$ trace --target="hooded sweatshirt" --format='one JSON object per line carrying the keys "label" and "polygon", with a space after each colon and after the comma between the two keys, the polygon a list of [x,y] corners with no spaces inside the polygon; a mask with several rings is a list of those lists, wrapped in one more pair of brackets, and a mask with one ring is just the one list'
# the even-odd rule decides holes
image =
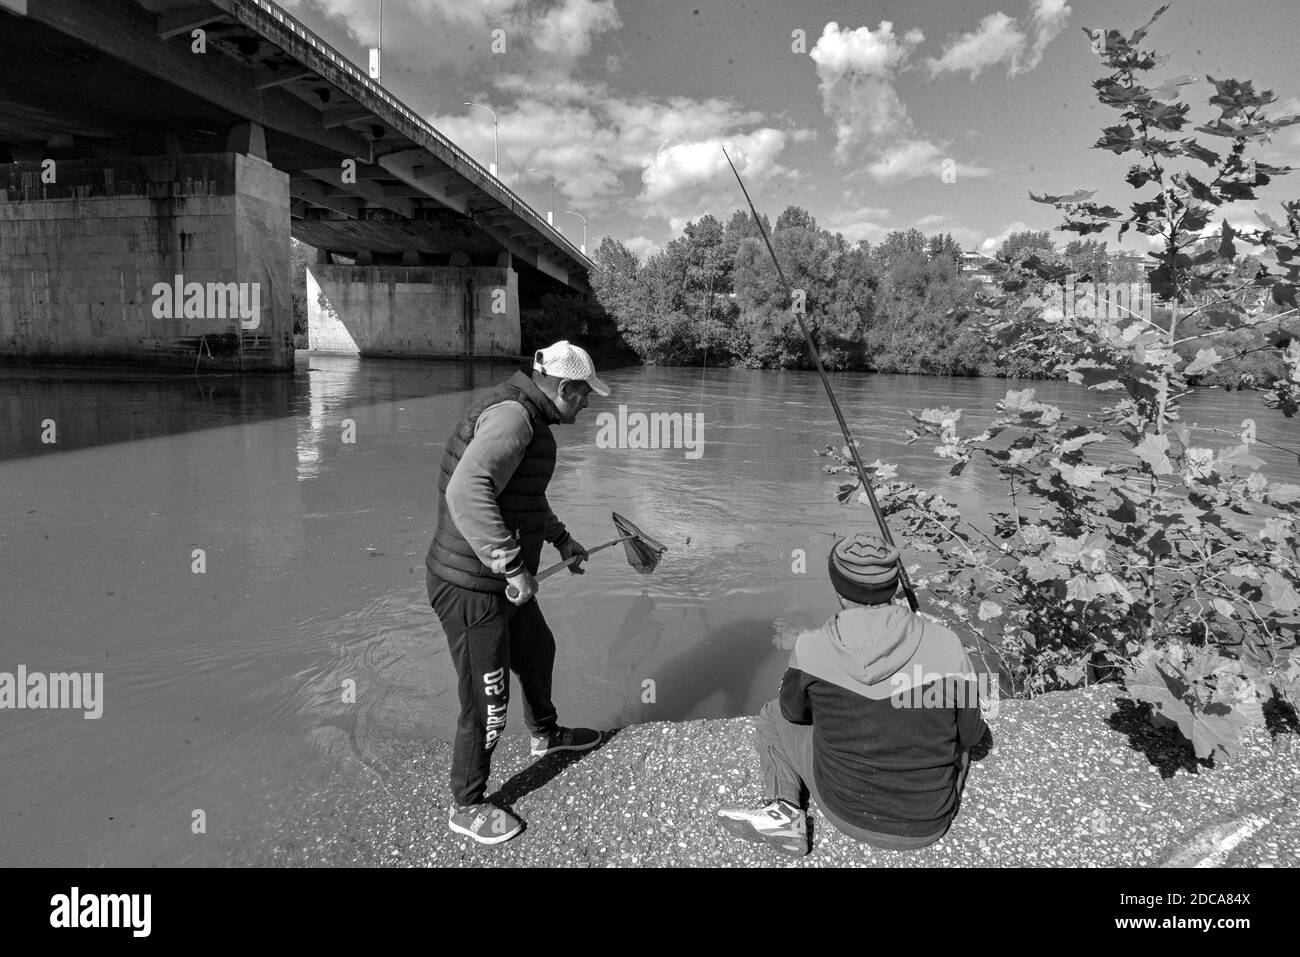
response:
{"label": "hooded sweatshirt", "polygon": [[845,609],[820,628],[799,635],[781,686],[780,704],[787,721],[813,725],[815,786],[827,812],[845,822],[875,832],[912,837],[940,834],[948,827],[956,808],[961,755],[980,740],[986,729],[978,705],[978,681],[966,652],[954,632],[903,607],[893,604]]}

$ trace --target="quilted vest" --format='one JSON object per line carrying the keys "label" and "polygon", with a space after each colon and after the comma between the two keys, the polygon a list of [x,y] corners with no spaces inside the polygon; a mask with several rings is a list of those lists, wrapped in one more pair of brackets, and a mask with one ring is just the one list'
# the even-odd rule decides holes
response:
{"label": "quilted vest", "polygon": [[494,593],[505,592],[506,578],[488,568],[454,524],[446,501],[446,488],[473,435],[478,418],[488,407],[510,399],[520,403],[529,415],[533,436],[518,467],[496,498],[505,525],[516,537],[525,566],[534,574],[538,571],[549,510],[545,494],[556,463],[556,443],[549,426],[560,419],[553,402],[534,384],[530,376],[521,370],[471,406],[448,440],[440,469],[437,527],[426,557],[426,566],[434,576],[470,590]]}

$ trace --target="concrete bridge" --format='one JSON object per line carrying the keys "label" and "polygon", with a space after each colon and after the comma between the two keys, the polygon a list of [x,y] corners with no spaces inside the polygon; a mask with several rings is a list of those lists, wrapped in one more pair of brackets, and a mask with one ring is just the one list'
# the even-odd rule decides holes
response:
{"label": "concrete bridge", "polygon": [[308,274],[309,343],[312,348],[366,354],[449,356],[518,354],[520,307],[550,291],[587,291],[590,260],[505,185],[325,42],[269,0],[0,0],[0,360],[146,363],[195,369],[286,370],[293,366],[290,236],[320,250]]}

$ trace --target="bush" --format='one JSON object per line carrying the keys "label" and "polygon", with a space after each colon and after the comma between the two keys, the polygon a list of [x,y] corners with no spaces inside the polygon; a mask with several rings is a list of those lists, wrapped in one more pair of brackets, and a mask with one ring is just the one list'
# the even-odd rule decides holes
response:
{"label": "bush", "polygon": [[[1213,80],[1219,117],[1197,130],[1232,142],[1222,157],[1191,138],[1174,141],[1156,134],[1182,129],[1186,106],[1172,104],[1188,77],[1148,90],[1138,80],[1157,60],[1137,47],[1150,24],[1128,37],[1108,30],[1101,57],[1112,72],[1094,85],[1102,102],[1121,111],[1123,123],[1103,131],[1101,147],[1139,155],[1124,179],[1135,188],[1158,187],[1156,198],[1136,201],[1128,214],[1090,202],[1090,193],[1034,197],[1065,212],[1064,228],[1085,234],[1114,227],[1164,237],[1164,249],[1153,254],[1145,277],[1161,309],[1114,318],[1009,308],[1007,299],[1061,280],[1071,268],[1033,254],[1008,261],[1001,295],[986,303],[987,330],[1005,343],[1003,354],[1055,368],[1077,383],[1116,397],[1102,415],[1075,423],[1029,390],[1008,391],[990,428],[970,438],[960,435],[961,409],[916,411],[910,441],[930,440],[956,476],[975,461],[992,470],[1006,496],[987,524],[976,524],[939,495],[894,479],[894,466],[873,466],[883,511],[897,520],[915,548],[933,553],[938,567],[915,582],[931,593],[938,616],[997,651],[1017,692],[1030,695],[1122,676],[1131,695],[1151,704],[1155,720],[1180,726],[1202,759],[1231,753],[1245,728],[1261,722],[1261,703],[1278,696],[1300,706],[1300,527],[1300,485],[1272,482],[1260,472],[1250,429],[1229,445],[1212,448],[1180,421],[1179,404],[1191,377],[1208,375],[1237,355],[1231,342],[1256,342],[1259,328],[1294,316],[1300,273],[1300,202],[1284,204],[1285,226],[1264,217],[1266,229],[1239,233],[1223,219],[1214,248],[1192,257],[1186,251],[1217,209],[1254,197],[1253,185],[1286,171],[1248,161],[1246,150],[1300,117],[1268,118],[1264,108],[1276,97],[1237,80]],[[1270,358],[1283,372],[1265,403],[1293,415],[1300,383],[1300,342],[1277,334]],[[1233,266],[1238,241],[1275,252],[1277,271],[1261,267],[1244,284],[1266,292],[1274,308],[1248,310]],[[1204,180],[1173,167],[1178,158],[1211,167]],[[830,472],[854,471],[843,454],[829,447]],[[858,487],[852,483],[839,491],[847,499]]]}

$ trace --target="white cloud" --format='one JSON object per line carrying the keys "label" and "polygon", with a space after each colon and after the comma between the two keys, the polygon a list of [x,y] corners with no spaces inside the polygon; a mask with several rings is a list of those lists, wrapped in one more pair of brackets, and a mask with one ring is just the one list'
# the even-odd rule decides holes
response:
{"label": "white cloud", "polygon": [[969,71],[972,81],[986,68],[1004,61],[1015,61],[1024,48],[1028,38],[1016,20],[999,11],[984,17],[977,29],[949,41],[940,57],[926,61],[931,77],[947,72]]}
{"label": "white cloud", "polygon": [[915,221],[911,226],[928,234],[944,233],[949,235],[965,250],[973,250],[978,247],[985,234],[962,225],[949,214],[928,214]]}
{"label": "white cloud", "polygon": [[[495,80],[498,89],[515,95],[513,102],[499,106],[491,96],[474,98],[497,112],[500,132],[499,176],[535,205],[549,203],[549,186],[544,177],[527,172],[535,167],[556,176],[556,210],[574,208],[590,216],[619,212],[639,218],[662,216],[676,229],[706,211],[727,215],[743,201],[720,148],[725,144],[750,188],[792,174],[777,161],[790,139],[808,138],[805,132],[772,128],[761,112],[743,109],[730,100],[711,98],[624,96],[599,83],[586,83],[572,79],[540,89],[523,75],[506,75]],[[456,115],[430,117],[430,121],[484,164],[491,158],[493,126],[485,112],[466,110]]]}
{"label": "white cloud", "polygon": [[1014,221],[1005,227],[1000,233],[986,238],[979,244],[978,251],[988,255],[995,255],[1002,244],[1012,233],[1029,231],[1033,228],[1021,221]]}
{"label": "white cloud", "polygon": [[[884,183],[896,182],[929,176],[938,179],[943,175],[945,162],[951,160],[942,147],[928,140],[904,140],[881,152],[876,160],[867,166],[867,171],[876,181]],[[988,168],[964,165],[954,162],[952,168],[958,181],[964,178],[978,178],[987,176],[992,172]]]}
{"label": "white cloud", "polygon": [[1023,70],[1032,70],[1037,66],[1047,45],[1062,32],[1072,11],[1065,0],[1031,0],[1031,20],[1034,31],[1034,39],[1027,53],[1023,66]]}
{"label": "white cloud", "polygon": [[[894,85],[898,74],[906,70],[912,51],[924,40],[921,31],[912,28],[898,38],[890,21],[882,21],[876,30],[865,27],[850,30],[830,21],[810,54],[816,64],[824,111],[834,124],[836,142],[835,159],[842,164],[852,158],[870,157],[866,170],[878,182],[896,182],[926,176],[940,177],[944,170],[946,147],[916,136],[914,124]],[[955,170],[958,178],[988,176],[990,169],[957,164]],[[1023,46],[1027,39],[1022,32],[1016,42]],[[998,13],[990,19],[1010,20]],[[1034,0],[1048,5],[1058,0]]]}
{"label": "white cloud", "polygon": [[652,255],[662,248],[658,242],[646,236],[638,235],[633,237],[621,240],[622,244],[637,257],[643,263]]}
{"label": "white cloud", "polygon": [[[513,63],[528,60],[531,70],[565,77],[580,58],[590,52],[594,37],[622,26],[613,0],[558,0],[543,10],[525,0],[389,0],[384,4],[383,45],[387,61],[419,64],[430,58],[429,34],[438,35],[436,63],[427,68],[464,70],[479,66],[492,56],[493,31],[500,28]],[[309,11],[318,11],[329,21],[342,27],[353,42],[368,47],[379,44],[379,0],[282,0],[282,4],[298,17]]]}
{"label": "white cloud", "polygon": [[881,241],[893,228],[882,222],[890,217],[890,210],[884,208],[868,206],[862,206],[857,208],[837,210],[828,217],[824,225],[833,232],[839,232],[851,243],[862,241],[873,243]]}
{"label": "white cloud", "polygon": [[832,21],[826,24],[822,34],[809,54],[815,63],[825,112],[835,123],[836,159],[844,163],[856,149],[911,132],[911,120],[894,86],[895,76],[904,68],[911,53],[924,37],[919,30],[910,30],[900,38],[895,36],[891,21],[882,21],[875,32],[866,26],[851,30]]}
{"label": "white cloud", "polygon": [[612,0],[564,0],[559,4],[532,21],[532,43],[538,50],[576,60],[590,51],[592,35],[621,27],[622,23]]}
{"label": "white cloud", "polygon": [[927,59],[927,66],[931,77],[950,72],[968,72],[972,81],[988,67],[1005,62],[1012,76],[1034,69],[1040,62],[1046,47],[1063,30],[1072,10],[1064,0],[1031,0],[1027,26],[1000,11],[985,16],[976,29],[949,40],[940,57]]}
{"label": "white cloud", "polygon": [[690,221],[707,212],[723,214],[739,207],[743,200],[722,150],[724,146],[752,193],[755,186],[787,172],[776,160],[786,145],[787,133],[769,127],[727,137],[714,137],[666,145],[643,163],[642,181],[644,186],[637,200],[647,214],[666,217],[673,232],[678,232]]}

